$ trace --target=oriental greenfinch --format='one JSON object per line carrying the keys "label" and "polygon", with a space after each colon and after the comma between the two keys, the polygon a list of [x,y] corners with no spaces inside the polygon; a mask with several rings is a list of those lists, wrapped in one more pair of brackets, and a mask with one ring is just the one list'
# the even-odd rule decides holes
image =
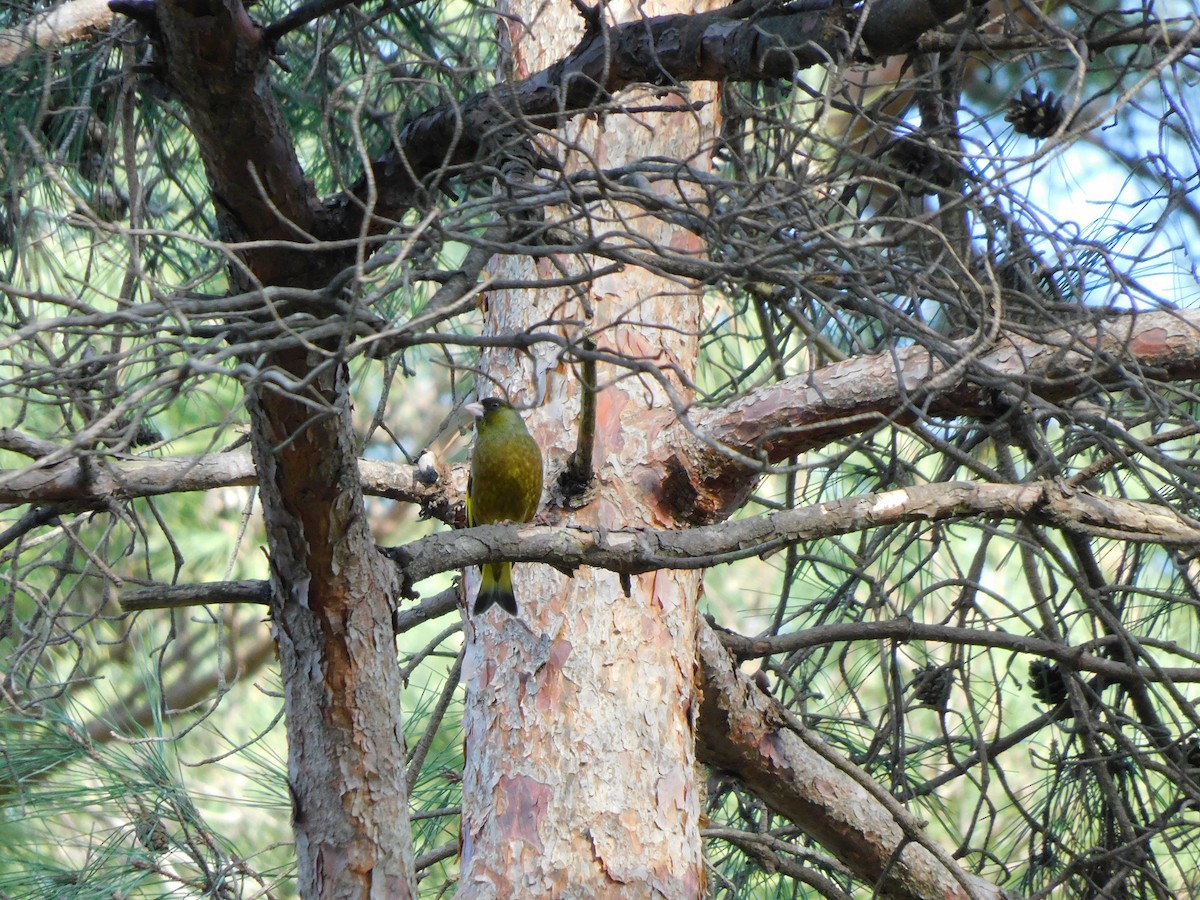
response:
{"label": "oriental greenfinch", "polygon": [[[506,402],[497,398],[487,398],[478,403],[468,404],[465,408],[475,416],[476,437],[472,455],[467,494],[468,525],[529,522],[536,513],[542,492],[543,464],[540,448],[528,431],[519,413]],[[511,579],[512,562],[483,564],[481,586],[473,610],[477,616],[495,604],[514,616],[518,612]]]}

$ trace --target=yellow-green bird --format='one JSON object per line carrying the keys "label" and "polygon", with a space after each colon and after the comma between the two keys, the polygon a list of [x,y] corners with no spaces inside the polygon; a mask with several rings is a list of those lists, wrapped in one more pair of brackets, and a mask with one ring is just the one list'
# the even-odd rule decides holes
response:
{"label": "yellow-green bird", "polygon": [[[536,513],[542,492],[543,464],[540,448],[528,431],[519,413],[506,402],[497,398],[488,398],[464,407],[476,417],[476,433],[467,492],[468,525],[529,522]],[[483,564],[482,581],[473,612],[478,616],[494,604],[516,616],[517,606],[511,582],[512,562]]]}

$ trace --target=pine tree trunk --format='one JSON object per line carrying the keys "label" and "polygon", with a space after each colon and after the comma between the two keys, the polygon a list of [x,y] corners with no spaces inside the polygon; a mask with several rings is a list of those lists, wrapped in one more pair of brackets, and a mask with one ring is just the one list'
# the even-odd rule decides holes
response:
{"label": "pine tree trunk", "polygon": [[[515,578],[521,621],[492,612],[470,622],[464,676],[467,692],[461,897],[697,897],[704,887],[695,755],[695,615],[699,574],[664,570],[632,579],[629,597],[614,573],[582,568],[570,579],[545,566],[517,564]],[[694,372],[701,308],[699,296],[639,269],[594,280],[586,287],[591,319],[572,291],[557,289],[493,293],[488,297],[489,329],[496,334],[521,333],[548,321],[576,320],[581,326],[561,326],[560,334],[576,342],[591,334],[599,348],[648,362],[686,403],[690,396],[679,379]],[[644,465],[659,435],[645,431],[647,409],[669,407],[668,393],[658,380],[600,364],[594,449],[597,480],[592,501],[577,511],[549,508],[542,518],[591,528],[670,527],[675,522],[659,491],[661,477]],[[532,356],[499,350],[485,355],[484,369],[522,407],[545,455],[548,487],[575,449],[582,391],[577,371],[560,360],[558,348],[540,345]],[[569,171],[592,165],[574,146],[613,167],[649,154],[688,159],[712,135],[712,112],[685,110],[656,118],[653,134],[629,118],[569,125],[560,132],[564,143],[540,148],[565,158]],[[513,71],[518,74],[544,66],[568,50],[580,33],[581,18],[571,4],[560,2],[545,8],[517,3],[509,10]],[[683,251],[700,249],[691,237],[646,219],[637,230],[657,243]],[[552,264],[509,257],[498,277],[555,278],[561,273]],[[650,11],[626,4],[604,12],[617,21],[680,10],[663,4]],[[661,93],[636,99],[660,106],[699,99]],[[556,262],[578,272],[581,261],[565,257]]]}
{"label": "pine tree trunk", "polygon": [[[253,427],[253,446],[271,558],[273,593],[271,618],[278,649],[288,733],[288,782],[292,797],[299,893],[303,898],[397,900],[415,895],[400,698],[402,685],[395,655],[391,612],[397,591],[394,569],[377,551],[367,522],[359,481],[345,365],[338,365],[314,379],[306,399],[330,404],[329,417],[314,421],[311,405],[253,386],[246,394]],[[297,352],[277,359],[304,372],[316,362]]]}
{"label": "pine tree trunk", "polygon": [[[415,884],[408,813],[400,675],[396,660],[391,614],[397,590],[395,570],[377,551],[366,518],[350,409],[348,367],[330,347],[247,354],[244,364],[269,373],[247,385],[246,400],[270,557],[272,592],[271,622],[279,653],[288,735],[288,773],[296,841],[298,894],[305,898],[402,898],[412,895]],[[231,279],[239,288],[286,285],[317,289],[328,281],[330,262],[288,246],[298,232],[313,232],[320,206],[303,174],[288,127],[270,81],[270,58],[258,28],[238,0],[165,1],[154,6],[165,77],[185,111],[205,164],[223,240],[261,243],[231,265]]]}

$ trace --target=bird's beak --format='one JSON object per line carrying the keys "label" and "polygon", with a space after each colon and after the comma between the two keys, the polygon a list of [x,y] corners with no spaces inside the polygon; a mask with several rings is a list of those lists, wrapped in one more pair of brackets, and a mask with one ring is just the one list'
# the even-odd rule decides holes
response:
{"label": "bird's beak", "polygon": [[479,418],[483,417],[485,411],[481,403],[477,402],[474,402],[463,405],[463,409],[475,418]]}

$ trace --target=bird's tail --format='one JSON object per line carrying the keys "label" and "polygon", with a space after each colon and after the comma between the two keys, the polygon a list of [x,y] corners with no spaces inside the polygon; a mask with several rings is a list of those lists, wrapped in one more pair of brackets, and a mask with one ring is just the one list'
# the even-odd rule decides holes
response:
{"label": "bird's tail", "polygon": [[480,615],[493,605],[497,605],[512,615],[517,615],[517,606],[511,580],[512,568],[511,562],[485,564],[482,568],[481,586],[473,610],[473,615]]}

